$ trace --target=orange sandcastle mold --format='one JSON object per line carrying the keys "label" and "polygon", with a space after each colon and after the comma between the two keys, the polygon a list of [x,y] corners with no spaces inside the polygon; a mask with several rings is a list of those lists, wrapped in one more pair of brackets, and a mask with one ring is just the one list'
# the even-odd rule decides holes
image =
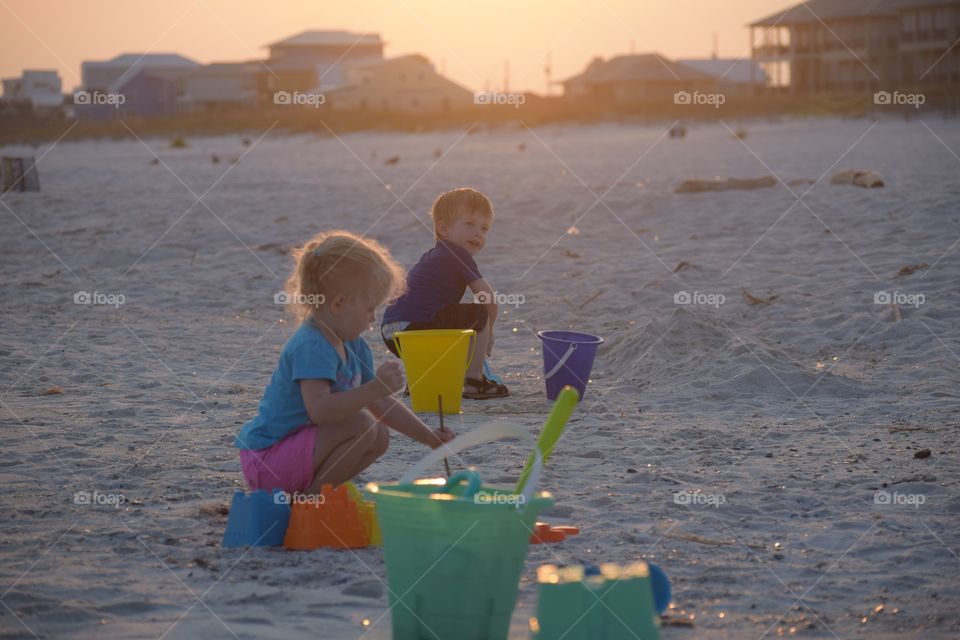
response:
{"label": "orange sandcastle mold", "polygon": [[307,550],[322,547],[329,547],[341,549],[360,548],[380,543],[380,533],[376,521],[373,503],[364,500],[356,487],[350,482],[338,486],[324,485],[319,497],[313,496],[292,502],[290,519],[283,544],[286,549]]}
{"label": "orange sandcastle mold", "polygon": [[579,527],[569,525],[553,526],[543,522],[537,522],[529,541],[530,544],[542,544],[558,542],[565,540],[567,536],[579,535]]}

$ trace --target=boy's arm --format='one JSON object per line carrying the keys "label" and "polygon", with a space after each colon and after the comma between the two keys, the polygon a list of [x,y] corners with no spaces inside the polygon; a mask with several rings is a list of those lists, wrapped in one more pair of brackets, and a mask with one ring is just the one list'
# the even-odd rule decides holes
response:
{"label": "boy's arm", "polygon": [[331,393],[329,380],[309,379],[300,380],[300,390],[310,421],[317,425],[336,423],[344,420],[364,408],[369,406],[403,388],[402,372],[398,363],[392,361],[383,364],[377,369],[376,376],[368,382],[343,392]]}
{"label": "boy's arm", "polygon": [[454,434],[449,429],[444,432],[444,436],[440,436],[437,432],[433,431],[414,414],[401,402],[391,395],[383,398],[375,402],[368,407],[372,414],[392,429],[417,441],[434,448],[453,438]]}

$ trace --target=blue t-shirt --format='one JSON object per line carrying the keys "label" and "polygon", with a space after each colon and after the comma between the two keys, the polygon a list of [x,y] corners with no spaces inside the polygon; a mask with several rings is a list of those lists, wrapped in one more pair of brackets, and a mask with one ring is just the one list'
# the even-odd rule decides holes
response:
{"label": "blue t-shirt", "polygon": [[299,381],[312,379],[329,380],[332,392],[342,392],[372,380],[374,376],[372,353],[362,337],[343,344],[348,358],[344,362],[325,336],[310,321],[305,321],[284,346],[276,369],[258,407],[258,414],[244,425],[235,439],[235,446],[240,449],[262,449],[277,443],[298,427],[310,422],[300,389]]}
{"label": "blue t-shirt", "polygon": [[468,284],[482,278],[477,264],[467,250],[455,244],[442,240],[438,240],[436,246],[423,254],[407,275],[407,291],[386,308],[382,321],[384,325],[393,322],[431,322],[441,310],[447,306],[460,302]]}

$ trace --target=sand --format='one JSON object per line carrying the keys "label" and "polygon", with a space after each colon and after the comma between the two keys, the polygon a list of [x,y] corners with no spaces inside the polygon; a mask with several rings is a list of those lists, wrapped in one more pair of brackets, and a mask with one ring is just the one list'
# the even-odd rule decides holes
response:
{"label": "sand", "polygon": [[[604,336],[588,393],[560,443],[542,484],[558,498],[550,522],[579,524],[583,533],[558,545],[530,548],[510,636],[523,639],[536,604],[535,568],[543,562],[658,562],[674,582],[672,621],[692,620],[694,627],[664,626],[663,638],[757,638],[792,634],[806,638],[945,638],[960,635],[958,428],[960,172],[960,128],[956,121],[815,120],[691,125],[686,139],[667,139],[665,126],[556,126],[531,130],[290,137],[271,132],[245,147],[239,137],[190,140],[187,149],[170,149],[166,140],[65,142],[50,148],[4,148],[3,155],[40,155],[41,193],[6,195],[0,208],[0,408],[4,530],[0,552],[0,637],[125,638],[388,638],[391,632],[381,550],[295,552],[220,548],[227,503],[242,482],[232,437],[254,410],[292,325],[272,299],[291,266],[284,250],[323,228],[344,228],[380,239],[408,266],[433,242],[426,213],[437,192],[470,184],[492,197],[498,217],[479,265],[499,292],[524,298],[499,321],[493,369],[505,376],[514,396],[503,401],[469,402],[453,426],[464,432],[493,420],[522,424],[537,432],[547,412],[536,329],[573,328]],[[527,451],[508,443],[481,447],[464,455],[492,483],[512,483]],[[777,176],[775,189],[674,194],[683,179]],[[426,451],[396,435],[386,456],[363,474],[362,480],[394,480]],[[847,168],[874,170],[887,181],[881,190],[829,184],[829,174]],[[378,359],[387,357],[373,330],[367,335]],[[107,304],[74,304],[80,290]],[[75,504],[76,492],[91,492],[94,504]],[[876,292],[888,292],[896,305],[874,303]],[[887,491],[895,504],[876,504],[877,491]],[[815,186],[782,184],[825,176]],[[679,291],[699,303],[676,304]]]}

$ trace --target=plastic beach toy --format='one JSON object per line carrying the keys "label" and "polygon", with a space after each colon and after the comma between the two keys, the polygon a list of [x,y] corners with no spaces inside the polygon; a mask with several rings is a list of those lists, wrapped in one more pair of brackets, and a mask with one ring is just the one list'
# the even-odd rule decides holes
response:
{"label": "plastic beach toy", "polygon": [[537,443],[537,450],[531,453],[523,470],[517,485],[516,492],[521,494],[527,482],[534,465],[536,452],[542,456],[544,464],[548,460],[570,417],[578,402],[578,392],[571,387],[567,386],[560,391],[541,433]]}
{"label": "plastic beach toy", "polygon": [[557,330],[549,330],[537,332],[542,344],[546,391],[548,400],[554,400],[564,386],[569,385],[577,389],[582,400],[590,376],[595,356],[603,338],[591,334],[573,331]]}
{"label": "plastic beach toy", "polygon": [[578,535],[580,532],[579,527],[567,525],[552,526],[547,523],[537,521],[535,529],[530,538],[530,544],[541,544],[559,542],[565,540],[567,536]]}
{"label": "plastic beach toy", "polygon": [[657,565],[653,563],[648,563],[652,587],[655,608],[658,614],[663,614],[667,609],[672,597],[672,592],[669,580],[665,572]]}
{"label": "plastic beach toy", "polygon": [[286,496],[282,491],[278,489],[271,493],[261,490],[246,494],[240,490],[234,494],[222,543],[223,547],[252,546],[278,546],[282,544],[290,516],[290,508],[284,499],[277,498]]}
{"label": "plastic beach toy", "polygon": [[394,343],[406,370],[413,412],[440,412],[438,397],[442,397],[443,412],[448,415],[460,413],[464,380],[469,364],[476,332],[472,330],[431,330],[399,331],[394,334]]}
{"label": "plastic beach toy", "polygon": [[319,496],[303,496],[302,500],[295,498],[290,508],[290,519],[282,545],[289,549],[306,550],[322,547],[329,547],[341,549],[358,548],[378,544],[380,536],[374,513],[373,503],[364,500],[355,486],[349,482],[338,486],[324,485]]}
{"label": "plastic beach toy", "polygon": [[484,374],[488,380],[490,380],[496,383],[500,384],[504,381],[500,375],[494,374],[488,362],[489,361],[484,360]]}
{"label": "plastic beach toy", "polygon": [[434,638],[464,640],[497,640],[507,638],[531,531],[535,527],[538,512],[554,504],[551,495],[542,492],[534,495],[539,468],[533,471],[526,494],[484,486],[475,471],[459,471],[450,478],[416,479],[433,465],[439,464],[443,457],[475,445],[513,437],[534,443],[528,431],[518,426],[494,423],[472,430],[430,453],[394,484],[371,483],[367,487],[377,506],[377,514],[382,530],[389,589],[394,639]]}
{"label": "plastic beach toy", "polygon": [[647,563],[639,562],[626,568],[613,564],[603,564],[598,567],[575,566],[560,568],[554,565],[543,565],[538,568],[539,597],[537,615],[530,620],[532,635],[536,640],[653,640],[659,640],[658,618],[654,614],[650,575]]}

